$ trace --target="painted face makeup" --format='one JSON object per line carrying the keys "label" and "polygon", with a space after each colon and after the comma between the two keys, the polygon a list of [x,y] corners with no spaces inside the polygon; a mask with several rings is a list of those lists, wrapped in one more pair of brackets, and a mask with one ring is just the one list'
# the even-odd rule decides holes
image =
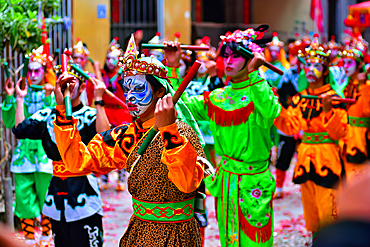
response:
{"label": "painted face makeup", "polygon": [[118,56],[114,54],[111,52],[109,53],[108,54],[106,58],[106,64],[108,68],[108,69],[113,70],[115,69],[118,63]]}
{"label": "painted face makeup", "polygon": [[228,47],[227,46],[224,54],[222,58],[225,65],[225,74],[233,78],[234,77],[240,76],[241,74],[245,73],[244,69],[248,67],[247,66],[246,59],[241,56],[241,55],[235,53]]}
{"label": "painted face makeup", "polygon": [[32,84],[40,84],[44,77],[44,69],[42,65],[38,62],[30,62],[28,66],[28,76],[30,79]]}
{"label": "painted face makeup", "polygon": [[86,68],[85,67],[87,63],[87,56],[86,58],[83,54],[79,53],[75,53],[73,56],[73,58],[77,64],[78,63],[82,68]]}
{"label": "painted face makeup", "polygon": [[156,50],[150,50],[149,53],[149,55],[153,55],[158,61],[162,61],[164,58],[164,57],[163,53]]}
{"label": "painted face makeup", "polygon": [[343,61],[344,65],[343,66],[345,71],[345,75],[349,77],[353,75],[356,71],[357,69],[357,65],[355,59],[349,58],[344,58]]}
{"label": "painted face makeup", "polygon": [[269,48],[271,56],[272,61],[276,61],[278,58],[278,56],[280,52],[280,47],[276,46],[270,46]]}
{"label": "painted face makeup", "polygon": [[153,90],[151,85],[146,79],[145,75],[137,75],[135,76],[128,76],[124,78],[123,88],[125,97],[130,114],[135,117],[139,116],[146,112],[146,111],[153,101]]}
{"label": "painted face makeup", "polygon": [[76,99],[74,98],[78,97],[78,93],[80,84],[79,83],[81,82],[78,81],[75,85],[75,86],[72,93],[72,99]]}
{"label": "painted face makeup", "polygon": [[324,68],[322,64],[314,60],[310,60],[306,62],[304,69],[306,77],[309,83],[314,83],[318,81],[323,75],[323,72]]}

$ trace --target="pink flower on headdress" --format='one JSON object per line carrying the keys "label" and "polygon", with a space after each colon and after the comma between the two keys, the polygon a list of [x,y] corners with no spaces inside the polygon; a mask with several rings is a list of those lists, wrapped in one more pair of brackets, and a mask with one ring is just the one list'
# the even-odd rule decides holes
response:
{"label": "pink flower on headdress", "polygon": [[248,47],[252,52],[256,52],[261,53],[263,52],[263,48],[260,47],[256,44],[251,42],[248,46]]}

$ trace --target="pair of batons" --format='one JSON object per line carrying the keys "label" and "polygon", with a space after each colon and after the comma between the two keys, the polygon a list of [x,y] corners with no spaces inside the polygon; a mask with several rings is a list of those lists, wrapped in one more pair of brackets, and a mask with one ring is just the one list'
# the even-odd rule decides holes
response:
{"label": "pair of batons", "polygon": [[[338,101],[342,103],[356,103],[356,99],[345,98],[341,98],[333,97],[332,100],[334,101]],[[302,95],[299,97],[303,98],[312,99],[322,99],[322,97],[314,95]]]}
{"label": "pair of batons", "polygon": [[[177,50],[177,47],[174,47],[162,44],[142,44],[142,48],[147,49],[162,49]],[[209,50],[210,48],[209,46],[205,46],[187,45],[180,45],[180,48],[183,50],[190,50],[194,51],[205,50]]]}

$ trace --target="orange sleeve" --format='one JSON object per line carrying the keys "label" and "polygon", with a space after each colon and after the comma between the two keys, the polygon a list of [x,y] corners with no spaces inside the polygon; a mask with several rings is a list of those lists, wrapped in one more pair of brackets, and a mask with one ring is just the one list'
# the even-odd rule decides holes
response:
{"label": "orange sleeve", "polygon": [[81,141],[81,137],[77,128],[78,120],[74,118],[71,120],[66,120],[65,115],[65,109],[63,105],[59,105],[56,107],[57,111],[57,116],[54,121],[55,139],[57,143],[58,149],[64,163],[69,171],[76,173],[84,173],[93,171],[95,172],[106,173],[114,169],[123,169],[126,165],[126,157],[124,154],[117,141],[118,136],[128,127],[124,125],[105,132],[99,133],[91,140],[87,146]]}
{"label": "orange sleeve", "polygon": [[324,126],[326,129],[330,137],[334,140],[338,140],[342,138],[346,135],[347,131],[347,127],[348,119],[347,111],[343,109],[338,108],[333,110],[325,114],[324,122]]}
{"label": "orange sleeve", "polygon": [[362,85],[364,86],[360,87],[361,97],[364,102],[363,107],[363,113],[366,117],[370,117],[370,85],[368,84],[366,85]]}
{"label": "orange sleeve", "polygon": [[281,107],[281,111],[280,116],[275,119],[274,124],[279,130],[288,135],[293,135],[299,133],[299,132],[302,128],[303,123],[302,122],[303,118],[301,112],[297,110],[299,108],[294,108],[290,106],[286,109],[283,107]]}
{"label": "orange sleeve", "polygon": [[174,183],[179,190],[185,193],[190,193],[198,188],[203,178],[204,172],[203,167],[197,160],[197,152],[186,137],[181,135],[178,130],[177,124],[175,123],[168,126],[163,127],[159,129],[161,135],[164,142],[164,148],[162,154],[161,161],[167,165],[169,172],[168,177],[172,183]]}

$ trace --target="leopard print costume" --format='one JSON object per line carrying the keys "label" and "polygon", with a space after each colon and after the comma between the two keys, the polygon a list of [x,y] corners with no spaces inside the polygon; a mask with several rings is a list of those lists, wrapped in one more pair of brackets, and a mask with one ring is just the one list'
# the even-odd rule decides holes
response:
{"label": "leopard print costume", "polygon": [[[180,191],[168,178],[168,169],[166,165],[161,162],[161,156],[164,145],[162,138],[159,134],[152,142],[135,167],[132,173],[128,179],[128,189],[131,195],[138,199],[151,202],[160,202],[181,201],[195,196],[196,192],[186,193]],[[139,219],[132,215],[127,229],[120,241],[120,247],[132,246],[158,247],[158,246],[181,247],[201,247],[201,238],[198,224],[194,218],[190,221],[178,223],[160,223],[146,222]],[[180,134],[186,137],[195,149],[198,156],[205,158],[205,156],[198,137],[193,129],[185,123],[177,120],[177,124]],[[141,144],[142,140],[134,150],[127,161],[128,172],[138,156],[136,153]],[[143,130],[141,126],[136,121],[135,132],[138,137],[142,136],[147,130]]]}

